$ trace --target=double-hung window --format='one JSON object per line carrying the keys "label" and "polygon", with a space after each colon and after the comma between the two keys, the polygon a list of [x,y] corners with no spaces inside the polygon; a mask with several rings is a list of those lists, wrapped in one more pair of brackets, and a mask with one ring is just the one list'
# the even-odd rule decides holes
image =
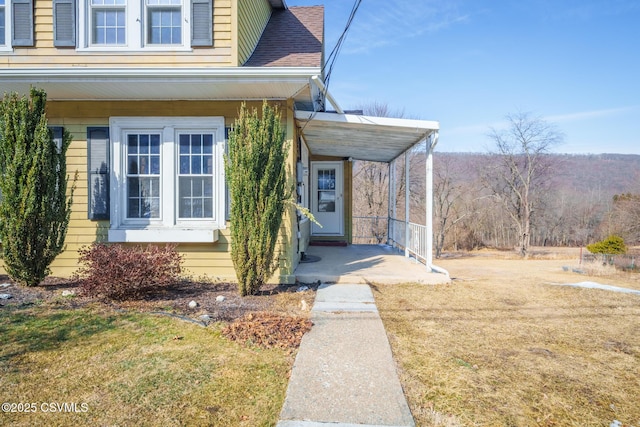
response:
{"label": "double-hung window", "polygon": [[126,149],[127,156],[126,171],[126,185],[127,189],[126,204],[126,214],[128,219],[149,218],[160,218],[160,188],[161,166],[160,147],[161,133],[143,133],[133,132],[126,135],[127,142]]}
{"label": "double-hung window", "polygon": [[[123,49],[135,50],[146,49],[171,49],[175,50],[186,49],[196,46],[212,46],[212,27],[213,23],[212,0],[79,0],[80,27],[78,44],[72,43],[80,49],[96,50]],[[0,2],[7,2],[10,0],[0,0]]]}
{"label": "double-hung window", "polygon": [[217,240],[217,230],[225,227],[225,195],[223,162],[224,144],[224,119],[220,117],[187,117],[183,118],[167,117],[118,117],[110,119],[110,128],[112,155],[111,181],[111,223],[109,234],[109,241],[156,242],[211,242]]}
{"label": "double-hung window", "polygon": [[181,0],[144,0],[146,11],[147,35],[146,43],[152,45],[181,45],[183,28],[182,25],[182,4]]}
{"label": "double-hung window", "polygon": [[7,0],[0,0],[0,47],[6,46],[6,40],[8,39],[7,34],[7,24],[6,20],[7,14],[6,10],[7,8]]}
{"label": "double-hung window", "polygon": [[179,140],[178,194],[178,216],[180,220],[196,218],[201,219],[212,218],[214,202],[213,195],[214,170],[213,147],[214,135],[209,133],[185,133],[178,134]]}
{"label": "double-hung window", "polygon": [[90,11],[91,45],[125,45],[127,41],[126,38],[126,0],[90,0]]}

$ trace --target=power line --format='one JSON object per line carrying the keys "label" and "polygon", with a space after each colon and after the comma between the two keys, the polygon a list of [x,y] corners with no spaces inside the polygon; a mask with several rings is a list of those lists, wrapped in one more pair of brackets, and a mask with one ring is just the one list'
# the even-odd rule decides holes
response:
{"label": "power line", "polygon": [[357,11],[361,4],[362,0],[355,0],[355,1],[346,24],[344,29],[337,42],[335,46],[327,58],[323,67],[322,72],[329,65],[326,75],[324,83],[328,90],[333,67],[345,41],[347,33],[353,21]]}

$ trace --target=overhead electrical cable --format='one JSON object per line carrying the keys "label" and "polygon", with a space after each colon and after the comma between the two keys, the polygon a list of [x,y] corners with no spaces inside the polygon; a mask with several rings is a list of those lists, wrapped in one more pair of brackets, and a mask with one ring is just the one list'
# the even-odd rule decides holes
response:
{"label": "overhead electrical cable", "polygon": [[336,44],[326,60],[322,70],[324,72],[328,65],[328,69],[326,73],[324,83],[328,91],[330,82],[331,74],[337,58],[346,39],[347,34],[355,17],[356,13],[362,2],[362,0],[355,0],[355,1],[346,24],[345,27],[337,41]]}

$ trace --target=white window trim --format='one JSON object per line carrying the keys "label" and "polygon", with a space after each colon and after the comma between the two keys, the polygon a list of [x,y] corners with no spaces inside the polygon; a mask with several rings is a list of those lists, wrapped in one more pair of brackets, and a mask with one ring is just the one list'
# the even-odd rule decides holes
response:
{"label": "white window trim", "polygon": [[12,41],[12,22],[13,20],[11,14],[11,0],[5,0],[4,10],[5,12],[5,44],[0,46],[0,52],[12,52],[13,48],[11,43]]}
{"label": "white window trim", "polygon": [[[110,122],[111,166],[111,200],[110,213],[111,223],[108,236],[110,242],[214,242],[218,240],[218,229],[225,229],[225,181],[224,170],[225,130],[223,117],[111,117]],[[196,219],[190,220],[178,218],[177,186],[178,142],[176,137],[177,131],[212,131],[215,138],[213,151],[214,161],[214,219]],[[161,195],[160,218],[148,219],[131,219],[126,216],[127,191],[126,182],[126,143],[125,134],[138,131],[162,133],[161,150]]]}
{"label": "white window trim", "polygon": [[190,44],[191,42],[191,25],[190,21],[191,11],[191,0],[182,0],[182,45],[164,45],[150,44],[146,43],[147,32],[147,28],[145,23],[146,19],[145,0],[141,0],[127,1],[125,8],[126,19],[125,17],[126,27],[125,33],[126,45],[91,45],[91,34],[92,30],[90,12],[91,14],[90,0],[79,0],[78,5],[79,27],[77,51],[115,52],[180,51],[192,51]]}

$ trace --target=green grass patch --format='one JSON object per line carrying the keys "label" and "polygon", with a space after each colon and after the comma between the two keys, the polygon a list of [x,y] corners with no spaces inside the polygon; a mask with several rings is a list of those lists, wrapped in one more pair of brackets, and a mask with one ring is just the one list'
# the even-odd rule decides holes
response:
{"label": "green grass patch", "polygon": [[[245,348],[220,336],[221,325],[205,328],[171,318],[148,314],[107,312],[95,309],[56,309],[49,306],[33,306],[26,308],[4,307],[0,313],[0,335],[2,339],[0,350],[0,402],[36,403],[36,411],[28,413],[0,413],[0,424],[20,426],[45,425],[168,425],[265,426],[276,424],[284,398],[293,358],[287,351]],[[74,411],[45,412],[50,403],[75,403]]]}

